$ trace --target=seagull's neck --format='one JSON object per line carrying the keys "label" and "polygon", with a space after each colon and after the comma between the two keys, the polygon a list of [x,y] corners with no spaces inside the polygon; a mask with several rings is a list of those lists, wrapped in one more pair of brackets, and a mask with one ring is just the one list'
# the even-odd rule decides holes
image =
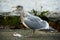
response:
{"label": "seagull's neck", "polygon": [[23,10],[19,12],[21,13],[20,14],[21,22],[24,22],[24,19],[29,16],[32,15],[27,12]]}
{"label": "seagull's neck", "polygon": [[20,17],[22,23],[24,20],[24,18],[21,12]]}
{"label": "seagull's neck", "polygon": [[23,9],[21,12],[20,10],[20,17],[22,24],[24,22],[25,14]]}

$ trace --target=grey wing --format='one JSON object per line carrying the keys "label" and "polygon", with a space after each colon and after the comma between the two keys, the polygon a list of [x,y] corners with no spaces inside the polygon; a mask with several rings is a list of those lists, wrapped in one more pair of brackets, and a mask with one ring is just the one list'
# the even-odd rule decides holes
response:
{"label": "grey wing", "polygon": [[35,22],[36,20],[36,22],[43,21],[42,19],[36,16],[31,15],[27,17],[28,19]]}
{"label": "grey wing", "polygon": [[42,21],[37,22],[37,20],[34,20],[34,18],[29,19],[31,18],[24,20],[24,22],[29,28],[34,29],[45,29],[47,25],[46,24],[45,22],[40,22]]}

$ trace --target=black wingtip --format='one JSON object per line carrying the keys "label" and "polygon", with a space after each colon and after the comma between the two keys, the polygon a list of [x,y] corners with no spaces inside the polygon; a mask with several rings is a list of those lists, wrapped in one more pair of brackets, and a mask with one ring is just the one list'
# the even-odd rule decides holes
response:
{"label": "black wingtip", "polygon": [[49,27],[50,32],[55,32],[55,29],[51,27]]}
{"label": "black wingtip", "polygon": [[53,29],[55,28],[49,27],[49,29],[40,29],[39,31],[51,32],[55,32],[57,30]]}

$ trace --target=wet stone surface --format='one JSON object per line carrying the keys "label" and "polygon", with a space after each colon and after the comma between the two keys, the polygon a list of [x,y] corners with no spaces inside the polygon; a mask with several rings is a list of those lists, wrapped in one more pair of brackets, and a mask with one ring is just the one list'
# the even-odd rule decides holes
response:
{"label": "wet stone surface", "polygon": [[[36,31],[33,35],[32,34],[32,30],[28,30],[16,29],[0,29],[0,40],[60,40],[60,33],[58,32],[52,32],[54,33],[41,31]],[[17,33],[23,35],[21,37],[17,36],[13,36],[14,33]],[[32,35],[31,37],[26,37],[24,36],[29,36],[27,35]]]}

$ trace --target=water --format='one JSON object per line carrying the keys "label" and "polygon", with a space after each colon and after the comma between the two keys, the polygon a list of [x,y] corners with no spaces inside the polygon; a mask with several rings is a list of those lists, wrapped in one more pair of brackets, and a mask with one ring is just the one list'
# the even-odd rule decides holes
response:
{"label": "water", "polygon": [[[0,0],[0,12],[9,11],[11,11],[15,9],[16,8],[11,8],[14,7],[17,5],[21,5],[26,9],[24,10],[30,11],[32,9],[39,10],[39,11],[46,10],[55,11],[59,11],[60,10],[60,6],[59,3],[60,5],[60,0],[56,1],[58,0]],[[41,6],[43,6],[43,9],[41,10]]]}

